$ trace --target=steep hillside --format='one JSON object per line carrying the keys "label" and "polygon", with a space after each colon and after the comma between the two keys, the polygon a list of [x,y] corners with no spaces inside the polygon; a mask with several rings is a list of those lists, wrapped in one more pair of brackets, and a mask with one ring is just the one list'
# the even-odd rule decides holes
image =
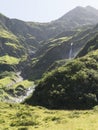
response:
{"label": "steep hillside", "polygon": [[84,56],[85,55],[91,51],[93,51],[97,49],[98,49],[98,33],[95,37],[90,40],[89,39],[89,43],[88,41],[87,43],[83,49],[79,52],[78,56],[81,57],[79,56]]}
{"label": "steep hillside", "polygon": [[35,52],[40,46],[39,41],[44,40],[42,39],[46,39],[42,37],[44,37],[44,33],[42,32],[40,28],[36,27],[32,27],[26,23],[26,22],[15,19],[10,19],[5,16],[1,14],[0,15],[0,35],[1,49],[1,53],[3,56],[3,53],[8,53],[9,55],[11,54],[13,56],[18,56],[20,57],[21,55],[28,54],[33,55]]}
{"label": "steep hillside", "polygon": [[[84,28],[86,29],[77,30],[72,33],[72,31],[69,31],[69,35],[68,32],[65,32],[65,36],[63,31],[63,33],[58,35],[56,38],[52,39],[51,39],[45,43],[44,44],[42,48],[38,51],[36,52],[35,57],[37,57],[37,58],[36,62],[29,63],[23,71],[23,76],[26,73],[26,74],[27,78],[32,79],[38,79],[42,77],[43,73],[47,72],[56,61],[70,59],[75,58],[76,56],[83,47],[84,49],[85,44],[93,37],[98,34],[96,30],[95,32],[95,28],[91,29],[88,29]],[[28,70],[27,74],[26,72]],[[60,36],[61,34],[61,38]]]}
{"label": "steep hillside", "polygon": [[55,109],[88,109],[98,104],[98,62],[98,50],[95,51],[90,53],[84,57],[72,60],[63,66],[45,75],[39,83],[32,97],[28,100],[27,101],[28,104],[39,105],[44,106],[48,108]]}

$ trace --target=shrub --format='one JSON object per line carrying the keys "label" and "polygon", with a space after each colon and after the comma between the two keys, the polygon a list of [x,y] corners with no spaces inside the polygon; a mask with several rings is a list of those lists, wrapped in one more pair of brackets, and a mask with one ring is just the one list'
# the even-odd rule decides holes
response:
{"label": "shrub", "polygon": [[[96,55],[98,55],[98,51],[95,51],[93,54],[91,53],[86,56],[82,58],[75,59],[70,62],[69,62],[64,66],[54,70],[46,75],[42,79],[39,83],[34,92],[32,97],[31,98],[27,100],[27,103],[35,105],[39,105],[44,106],[51,109],[89,109],[98,104],[98,62],[96,58]],[[92,63],[91,61],[93,60],[94,62]]]}

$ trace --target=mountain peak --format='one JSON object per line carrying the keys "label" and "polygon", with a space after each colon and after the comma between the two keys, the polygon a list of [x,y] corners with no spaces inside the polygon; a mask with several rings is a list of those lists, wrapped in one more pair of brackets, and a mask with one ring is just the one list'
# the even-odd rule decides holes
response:
{"label": "mountain peak", "polygon": [[98,10],[93,7],[89,6],[84,7],[80,6],[79,6],[75,7],[75,8],[71,10],[59,19],[60,20],[64,19],[63,20],[70,18],[71,20],[74,16],[74,19],[78,17],[80,19],[84,18],[82,19],[86,18],[84,19],[91,19],[91,17],[95,18],[98,17]]}
{"label": "mountain peak", "polygon": [[95,8],[91,6],[86,6],[85,9],[90,12],[97,13],[98,13],[98,10]]}
{"label": "mountain peak", "polygon": [[[78,11],[83,10],[81,11],[85,10],[90,12],[94,12],[92,13],[97,12],[98,12],[98,10],[97,9],[93,7],[88,5],[89,6],[84,7],[80,6],[78,6],[71,10],[72,11],[76,11],[74,10]],[[69,10],[69,12],[70,12],[70,11]]]}
{"label": "mountain peak", "polygon": [[78,9],[83,9],[85,7],[80,6],[77,6],[71,10]]}
{"label": "mountain peak", "polygon": [[89,6],[84,7],[87,9],[90,9],[97,10],[97,9],[93,7],[88,5]]}
{"label": "mountain peak", "polygon": [[97,10],[97,9],[89,5],[85,7],[81,6],[78,6],[73,9],[73,10],[76,9],[88,9],[93,10]]}

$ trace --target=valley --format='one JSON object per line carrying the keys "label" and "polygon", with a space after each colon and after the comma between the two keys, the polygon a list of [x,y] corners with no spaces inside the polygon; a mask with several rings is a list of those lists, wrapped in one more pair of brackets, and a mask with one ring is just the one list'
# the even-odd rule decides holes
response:
{"label": "valley", "polygon": [[98,10],[90,6],[84,7],[79,6],[73,9],[58,19],[47,23],[41,23],[28,21],[28,22],[16,19],[11,19],[7,17],[0,13],[0,130],[66,130],[97,130],[98,125],[97,121],[98,115]]}

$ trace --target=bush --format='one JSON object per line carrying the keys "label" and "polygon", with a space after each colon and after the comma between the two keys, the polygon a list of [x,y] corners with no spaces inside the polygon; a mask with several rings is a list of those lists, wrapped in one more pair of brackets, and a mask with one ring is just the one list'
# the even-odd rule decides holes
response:
{"label": "bush", "polygon": [[[34,92],[32,97],[29,99],[27,101],[28,104],[39,105],[44,106],[51,109],[89,109],[98,104],[98,65],[98,61],[96,57],[97,54],[98,56],[98,51],[95,51],[93,54],[91,53],[88,55],[82,58],[73,60],[64,66],[54,70],[43,77],[43,78],[39,83]],[[92,63],[91,61],[93,60],[94,62]]]}

